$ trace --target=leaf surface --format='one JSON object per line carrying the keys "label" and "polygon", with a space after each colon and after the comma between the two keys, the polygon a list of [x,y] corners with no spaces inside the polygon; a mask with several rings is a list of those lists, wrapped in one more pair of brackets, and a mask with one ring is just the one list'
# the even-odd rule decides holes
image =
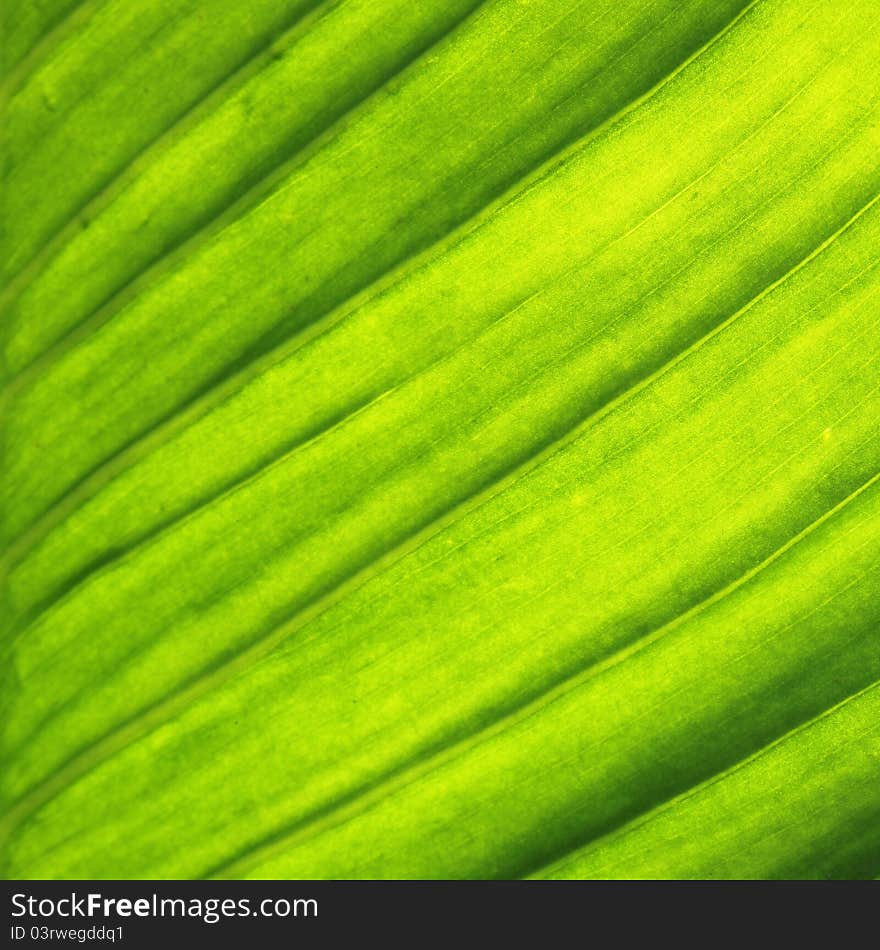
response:
{"label": "leaf surface", "polygon": [[8,877],[875,877],[880,863],[880,304],[880,50],[874,2],[675,2],[266,0],[206,7],[177,0],[42,5],[39,19],[10,3],[4,42],[3,423],[3,862]]}

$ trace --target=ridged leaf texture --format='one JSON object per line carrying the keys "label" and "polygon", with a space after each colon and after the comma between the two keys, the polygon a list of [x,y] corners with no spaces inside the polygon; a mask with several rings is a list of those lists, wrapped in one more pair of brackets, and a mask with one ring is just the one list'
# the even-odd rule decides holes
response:
{"label": "ridged leaf texture", "polygon": [[2,872],[22,877],[850,878],[880,875],[880,4],[869,0],[5,0],[2,16],[2,526]]}

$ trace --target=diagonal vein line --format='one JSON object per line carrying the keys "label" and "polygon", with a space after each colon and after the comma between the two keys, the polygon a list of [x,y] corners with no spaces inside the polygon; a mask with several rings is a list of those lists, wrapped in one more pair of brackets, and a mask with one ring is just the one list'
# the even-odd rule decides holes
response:
{"label": "diagonal vein line", "polygon": [[880,688],[880,680],[875,680],[826,709],[791,728],[732,765],[719,771],[706,779],[650,808],[604,833],[568,851],[563,855],[532,870],[526,872],[521,876],[539,878],[551,868],[561,869],[571,864],[581,852],[600,848],[603,843],[645,825],[661,814],[699,795],[707,789],[726,780],[772,752],[776,748],[808,731],[849,704]]}
{"label": "diagonal vein line", "polygon": [[303,840],[307,840],[368,810],[394,792],[399,791],[440,767],[460,758],[469,751],[537,714],[592,679],[625,662],[747,584],[880,481],[880,471],[788,540],[760,563],[726,586],[670,621],[548,689],[537,697],[513,709],[478,731],[406,764],[340,802],[333,803],[314,816],[273,834],[222,865],[205,873],[203,877],[236,876],[265,858]]}
{"label": "diagonal vein line", "polygon": [[[866,578],[876,573],[876,568],[872,565],[814,604],[807,611],[773,632],[769,642],[776,640],[805,622],[839,598],[864,582]],[[633,812],[606,822],[604,829],[582,838],[578,845],[563,848],[560,853],[563,857],[575,851],[582,850],[596,840],[610,836],[621,827],[636,821],[647,812],[657,808],[656,802],[638,808]],[[684,794],[690,788],[704,784],[720,773],[725,772],[733,766],[726,766],[695,782],[683,790],[673,793],[670,797],[674,798]],[[761,740],[752,751],[741,758],[749,758],[755,755],[755,750],[763,748],[769,741],[775,744],[775,740]],[[511,876],[519,877],[534,873],[534,864],[531,869],[525,870],[521,868]],[[764,644],[753,644],[751,648],[739,656],[743,656],[760,650]],[[539,867],[546,867],[559,860],[559,855],[553,860],[542,859]],[[868,543],[861,543],[852,553],[860,552]],[[576,807],[568,816],[574,815],[586,809]],[[683,686],[670,696],[673,698],[684,690]],[[575,834],[568,834],[569,840],[574,840]],[[787,727],[784,732],[790,731]],[[812,713],[807,718],[812,718]]]}
{"label": "diagonal vein line", "polygon": [[[222,484],[219,488],[164,522],[112,555],[98,557],[16,621],[10,633],[13,640],[92,578],[110,567],[125,561],[187,522],[199,512],[215,506],[224,499],[256,480],[266,471],[337,429],[372,405],[387,397],[410,381],[454,359],[457,354],[500,323],[514,315],[519,309],[544,293],[545,287],[531,293],[517,304],[494,319],[474,336],[470,337],[437,361],[433,361],[381,393],[374,392],[331,418],[327,423],[288,443],[248,468],[240,475]],[[566,279],[610,247],[618,243],[643,224],[643,220],[637,227],[616,238],[564,273],[561,279]],[[801,87],[797,92],[740,143],[739,148],[788,106],[806,87]],[[706,174],[704,173],[663,204],[661,208],[682,195]],[[581,350],[595,339],[595,335],[574,349]],[[740,226],[756,213],[758,209],[740,222]]]}
{"label": "diagonal vein line", "polygon": [[579,423],[575,427],[481,490],[471,495],[304,607],[285,622],[271,626],[264,634],[229,658],[218,661],[168,696],[135,714],[126,722],[73,755],[52,776],[14,802],[0,822],[0,837],[21,823],[33,812],[104,761],[166,722],[207,693],[217,688],[273,651],[276,646],[371,579],[426,543],[446,527],[486,504],[570,444],[588,428],[649,387],[728,328],[761,300],[824,252],[880,199],[878,194],[800,262],[754,297],[739,310],[668,362]]}
{"label": "diagonal vein line", "polygon": [[[324,141],[326,135],[354,114],[402,73],[469,19],[486,0],[475,0],[476,5],[426,45],[418,49],[382,80],[294,149],[292,153],[282,157],[255,181],[222,205],[206,219],[185,230],[169,247],[130,277],[97,308],[81,319],[6,382],[5,389],[18,390],[34,376],[42,373],[62,355],[116,314],[112,304],[122,301],[129,290],[143,291],[152,284],[141,286],[143,277],[149,275],[162,276],[164,265],[198,242],[249,213],[251,200],[258,199],[281,170],[296,164]],[[344,4],[345,0],[326,0],[302,12],[284,28],[282,37],[273,36],[247,60],[217,82],[166,129],[143,146],[48,242],[0,294],[0,307],[7,307],[27,286],[28,277],[36,279],[42,267],[78,228],[80,218],[94,216],[142,171],[151,152],[167,140],[187,130],[191,121],[205,119],[222,106],[243,84],[273,62],[272,50],[300,31],[306,33],[333,9]]]}
{"label": "diagonal vein line", "polygon": [[[159,525],[134,543],[110,557],[100,557],[69,581],[63,584],[55,595],[50,597],[17,620],[10,630],[4,649],[11,648],[15,641],[43,617],[57,609],[93,578],[153,545],[204,510],[214,507],[230,496],[256,481],[264,472],[279,464],[307,445],[313,444],[405,385],[412,376],[377,394],[372,394],[355,405],[335,416],[326,424],[285,446],[248,470],[243,476],[236,478],[180,514]],[[542,294],[542,289],[530,294],[513,307],[494,319],[478,336],[482,335],[517,312],[520,308]],[[438,361],[430,364],[413,376],[418,377],[432,368],[450,361],[473,341],[468,338]],[[832,240],[862,214],[871,205],[870,201],[840,229],[831,236]],[[508,472],[523,460],[517,457],[508,467]],[[847,287],[866,271],[862,271],[842,286]],[[539,452],[551,438],[537,446],[534,452]],[[615,244],[623,238],[617,237],[610,243]],[[562,277],[567,276],[577,268],[573,268]],[[600,407],[595,413],[601,412],[604,407]],[[526,462],[531,458],[531,454],[526,456]],[[631,387],[626,386],[622,395]]]}
{"label": "diagonal vein line", "polygon": [[[176,516],[170,518],[110,558],[100,557],[91,567],[87,566],[73,581],[63,585],[59,592],[16,622],[16,628],[23,629],[29,626],[63,597],[98,571],[124,560],[176,526],[187,521],[197,512],[213,506],[240,488],[258,478],[262,472],[281,462],[306,445],[313,443],[361,412],[372,403],[400,388],[410,380],[421,376],[438,366],[449,362],[476,339],[481,337],[546,291],[545,286],[527,296],[456,347],[453,351],[419,369],[379,395],[373,394],[339,415],[334,416],[327,424],[271,454],[213,492]],[[622,241],[641,227],[651,218],[685,193],[717,166],[716,162],[634,227],[613,239],[567,270],[554,283],[565,280],[609,249]],[[740,148],[768,124],[814,81],[814,76],[769,117],[749,133],[736,148]],[[130,454],[125,454],[125,462],[133,463],[144,455],[140,452],[132,458]],[[595,334],[578,347],[585,347],[596,338]]]}
{"label": "diagonal vein line", "polygon": [[[571,145],[565,147],[534,170],[527,172],[501,196],[493,199],[445,236],[423,251],[411,254],[318,319],[267,351],[256,355],[241,369],[223,378],[211,380],[175,410],[115,452],[69,489],[11,543],[0,561],[0,567],[17,562],[69,514],[132,462],[158,447],[297,349],[333,328],[369,293],[390,285],[409,269],[419,270],[436,257],[455,246],[482,224],[508,206],[517,203],[531,190],[553,174],[575,154],[588,146],[624,117],[634,111],[660,91],[690,64],[710,49],[762,0],[752,0],[727,25],[644,94],[626,105]],[[66,337],[71,346],[79,340]],[[32,364],[35,369],[43,372],[42,365]]]}
{"label": "diagonal vein line", "polygon": [[384,399],[399,387],[395,386],[390,389],[371,395],[353,405],[348,406],[323,424],[286,444],[267,459],[259,462],[230,484],[225,485],[179,515],[159,524],[133,544],[110,556],[100,557],[38,606],[14,622],[6,633],[6,642],[13,643],[29,629],[53,612],[93,579],[110,569],[129,560],[158,543],[205,511],[213,508],[259,479],[261,475],[302,450],[326,438]]}
{"label": "diagonal vein line", "polygon": [[[271,63],[271,50],[289,32],[295,32],[302,24],[319,18],[325,5],[337,5],[342,0],[311,0],[317,5],[304,8],[290,21],[279,30],[281,38],[276,32],[244,60],[227,71],[168,125],[143,145],[90,197],[75,211],[71,219],[61,226],[21,269],[13,275],[0,294],[0,305],[5,307],[21,292],[27,289],[29,278],[39,276],[40,267],[63,243],[70,233],[75,233],[81,218],[92,216],[126,184],[130,178],[141,170],[141,159],[158,145],[182,129],[209,104],[215,109],[224,104],[228,95],[237,90],[239,82],[249,77],[256,64],[262,67]],[[39,355],[6,383],[10,386],[21,376],[27,373],[40,356]],[[67,335],[48,348],[47,353],[65,339]]]}
{"label": "diagonal vein line", "polygon": [[[98,309],[81,320],[39,356],[6,381],[5,389],[17,389],[26,384],[28,379],[43,372],[71,347],[77,345],[85,335],[115,316],[115,312],[106,312],[116,302],[135,286],[139,293],[151,285],[136,287],[142,277],[158,270],[168,257],[191,247],[195,240],[213,231],[220,224],[225,227],[250,211],[249,200],[260,196],[269,181],[285,167],[297,162],[299,156],[320,144],[327,133],[346,120],[394,79],[466,21],[489,0],[476,0],[476,5],[446,31],[404,63],[364,97],[334,119],[328,127],[318,132],[291,155],[275,165],[243,193],[224,206],[204,223],[198,225],[123,284]],[[82,209],[57,237],[60,241],[70,231],[75,231],[78,218],[85,214],[93,216],[92,206],[99,203],[105,191],[115,184],[136,163],[137,155],[86,207]],[[592,138],[594,132],[602,131],[644,99],[643,95],[624,106],[574,144],[578,149]],[[572,146],[568,143],[563,145],[552,155],[527,168],[505,187],[507,192],[514,190],[538,167],[553,161]],[[701,53],[725,33],[749,9],[761,0],[753,0],[696,52]],[[673,70],[650,90],[651,95],[674,76],[697,55],[693,53],[678,67]],[[158,138],[164,139],[195,110],[203,105],[204,100],[200,100],[166,132]],[[499,195],[495,194],[483,205],[465,219],[478,218],[486,207],[498,199]],[[10,292],[16,289],[10,286],[0,293],[0,309],[8,305]],[[236,75],[252,68],[253,61],[265,53],[260,50],[252,59],[237,70]],[[396,270],[407,261],[409,256],[391,267]],[[323,7],[313,12],[315,18],[323,14]],[[140,151],[145,151],[157,143],[155,139]],[[54,246],[44,249],[47,256],[54,252]],[[218,90],[215,86],[206,96],[212,95]],[[225,87],[233,77],[219,84]],[[345,0],[332,0],[334,5]],[[295,30],[302,25],[297,22]]]}
{"label": "diagonal vein line", "polygon": [[[596,128],[580,138],[574,143],[569,143],[562,146],[551,156],[540,161],[537,167],[542,167],[554,163],[566,152],[572,149],[579,150],[595,137],[596,133],[606,131],[608,127],[630,111],[636,106],[641,105],[644,100],[655,93],[672,79],[697,56],[702,54],[719,39],[753,7],[762,0],[750,0],[752,1],[695,52],[691,54],[680,64],[659,81],[647,92],[621,107],[613,114],[599,124]],[[370,98],[382,89],[399,74],[423,56],[426,51],[437,45],[464,22],[469,19],[486,0],[477,0],[477,6],[473,8],[460,20],[452,24],[448,30],[434,40],[427,49],[422,50],[405,63],[391,75],[378,87],[370,92],[366,98]],[[523,181],[529,178],[536,166],[532,166],[516,177],[514,181],[508,185],[505,194],[515,191]],[[192,237],[210,229],[216,218],[221,218],[228,207],[222,210],[213,218],[204,224],[199,226],[193,235],[188,235],[184,240],[188,240]],[[362,107],[364,99],[356,103],[333,121],[332,128]],[[194,111],[203,105],[203,100],[199,100],[187,113],[176,121],[170,130],[158,137],[163,138]],[[257,193],[264,182],[273,175],[277,168],[270,171],[253,186],[248,189],[248,194]],[[100,307],[102,312],[108,303],[115,299],[144,272],[142,271],[114,293],[113,298]],[[33,364],[19,371],[18,375],[7,381],[7,388],[13,386],[19,376],[26,374],[31,375]],[[298,149],[293,158],[313,144],[318,139],[322,138],[323,132],[317,135]],[[152,262],[145,270],[153,270],[170,251],[157,260]],[[468,219],[479,217],[485,209],[485,205],[475,211]],[[242,72],[252,66],[252,61],[248,61],[235,72]],[[313,11],[309,17],[310,21],[312,16],[323,15],[323,8]],[[262,50],[257,52],[252,59],[257,59],[266,52]],[[206,98],[218,91],[216,85],[205,97]],[[245,196],[241,196],[232,203],[238,206]],[[49,349],[52,350],[66,339],[65,336]],[[228,77],[217,85],[224,86],[230,81]],[[150,149],[155,141],[146,145],[142,151]],[[91,314],[84,322],[89,321],[98,314]],[[499,196],[495,195],[488,203],[493,203]],[[41,361],[48,354],[44,354],[36,359]],[[333,4],[337,4],[345,0],[332,0]],[[291,159],[283,160],[282,165],[288,164]],[[71,333],[75,332],[79,328],[73,327]],[[403,260],[394,267],[401,266]],[[5,293],[0,295],[1,302]],[[296,29],[302,24],[296,23]],[[231,222],[225,220],[224,225]],[[327,4],[332,1],[326,0]]]}
{"label": "diagonal vein line", "polygon": [[0,111],[19,90],[31,79],[69,35],[91,16],[95,9],[107,3],[109,0],[82,0],[61,17],[62,18],[42,34],[0,83]]}

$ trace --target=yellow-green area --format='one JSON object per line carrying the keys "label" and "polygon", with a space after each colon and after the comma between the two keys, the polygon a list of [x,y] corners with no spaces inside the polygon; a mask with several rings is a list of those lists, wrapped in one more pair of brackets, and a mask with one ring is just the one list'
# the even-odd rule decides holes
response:
{"label": "yellow-green area", "polygon": [[138,0],[7,0],[2,12],[0,306],[2,348],[0,866],[6,877],[875,878],[880,872],[880,4],[875,0]]}

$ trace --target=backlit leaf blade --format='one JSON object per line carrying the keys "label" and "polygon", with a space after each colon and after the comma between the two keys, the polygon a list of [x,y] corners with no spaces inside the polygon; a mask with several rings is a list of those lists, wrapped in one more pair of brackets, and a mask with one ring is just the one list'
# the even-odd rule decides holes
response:
{"label": "backlit leaf blade", "polygon": [[[199,30],[186,3],[143,3],[161,30],[126,72],[76,67],[102,35],[137,35],[112,2],[36,47],[27,74],[9,73],[7,120],[4,462],[5,603],[2,792],[6,874],[13,876],[511,877],[516,876],[874,876],[880,863],[879,675],[880,421],[880,87],[873,3],[433,3],[261,3],[247,37],[222,10],[209,29],[218,79],[188,59],[177,83],[171,50]],[[117,106],[137,75],[166,76],[176,95],[141,124]],[[38,110],[59,69],[96,93],[94,103]],[[43,166],[68,142],[72,167],[35,203]],[[347,73],[316,82],[354,38],[362,37]],[[306,98],[271,117],[298,88]],[[106,135],[116,148],[89,162]]]}

